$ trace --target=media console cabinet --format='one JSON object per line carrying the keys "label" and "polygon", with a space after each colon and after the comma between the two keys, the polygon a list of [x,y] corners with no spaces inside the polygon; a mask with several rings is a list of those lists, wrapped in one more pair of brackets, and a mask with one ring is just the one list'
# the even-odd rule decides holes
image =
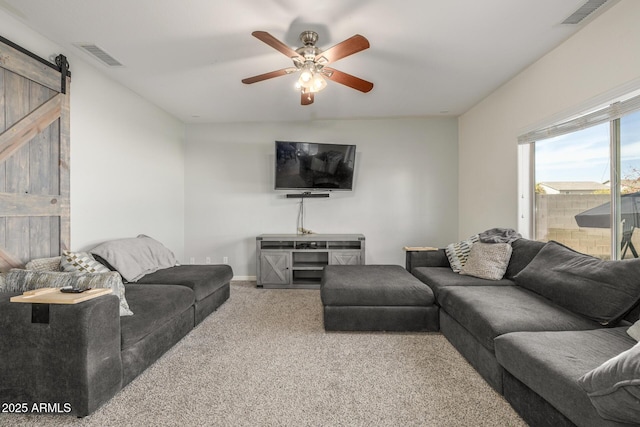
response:
{"label": "media console cabinet", "polygon": [[264,234],[256,237],[257,273],[257,286],[267,288],[296,288],[319,289],[323,268],[328,265],[358,265],[365,264],[365,237],[361,234]]}

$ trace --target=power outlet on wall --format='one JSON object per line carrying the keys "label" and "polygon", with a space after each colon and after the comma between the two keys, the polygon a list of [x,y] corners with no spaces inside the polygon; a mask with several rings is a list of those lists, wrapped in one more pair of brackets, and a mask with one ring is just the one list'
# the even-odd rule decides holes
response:
{"label": "power outlet on wall", "polygon": [[226,256],[225,255],[222,259],[223,264],[228,264],[228,257]]}
{"label": "power outlet on wall", "polygon": [[207,264],[211,264],[211,257],[206,257],[205,259],[205,263]]}

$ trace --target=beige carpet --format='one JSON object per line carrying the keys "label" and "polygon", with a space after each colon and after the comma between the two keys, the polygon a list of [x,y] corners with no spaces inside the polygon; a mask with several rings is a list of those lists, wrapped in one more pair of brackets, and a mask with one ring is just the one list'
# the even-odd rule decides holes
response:
{"label": "beige carpet", "polygon": [[322,309],[318,290],[263,290],[248,282],[234,282],[230,299],[171,350],[94,414],[83,419],[66,416],[26,416],[0,415],[0,425],[172,426],[512,426],[527,426],[499,394],[495,393],[439,333],[325,333],[322,324]]}

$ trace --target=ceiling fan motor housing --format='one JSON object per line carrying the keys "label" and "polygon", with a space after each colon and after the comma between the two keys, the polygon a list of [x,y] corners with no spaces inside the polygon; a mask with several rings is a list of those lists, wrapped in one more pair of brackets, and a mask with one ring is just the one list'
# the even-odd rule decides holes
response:
{"label": "ceiling fan motor housing", "polygon": [[302,32],[299,38],[302,43],[306,46],[314,46],[318,39],[318,35],[316,32],[312,31],[305,31],[303,32]]}
{"label": "ceiling fan motor housing", "polygon": [[297,49],[295,51],[303,57],[304,57],[305,61],[314,61],[317,55],[321,53],[322,51],[314,45],[318,39],[318,34],[313,31],[306,31],[300,34],[300,39],[304,46]]}

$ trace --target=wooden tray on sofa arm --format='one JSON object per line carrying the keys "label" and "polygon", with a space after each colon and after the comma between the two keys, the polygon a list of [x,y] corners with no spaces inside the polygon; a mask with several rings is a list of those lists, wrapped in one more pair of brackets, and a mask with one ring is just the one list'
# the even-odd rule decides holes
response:
{"label": "wooden tray on sofa arm", "polygon": [[62,293],[59,288],[42,288],[40,289],[25,291],[23,295],[15,296],[10,298],[10,302],[29,303],[56,304],[75,304],[111,293],[113,289],[107,288],[101,288],[91,289],[81,293]]}

